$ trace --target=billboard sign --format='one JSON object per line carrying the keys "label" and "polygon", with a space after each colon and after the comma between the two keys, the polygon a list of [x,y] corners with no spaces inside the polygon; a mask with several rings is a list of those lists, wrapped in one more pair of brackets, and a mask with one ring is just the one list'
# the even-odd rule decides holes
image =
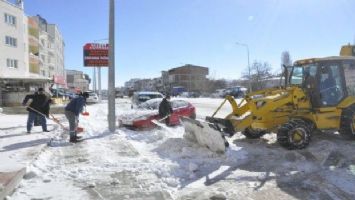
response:
{"label": "billboard sign", "polygon": [[84,53],[84,66],[89,67],[107,67],[108,65],[109,57],[108,53],[109,49],[109,45],[108,44],[92,43],[88,43],[83,46]]}

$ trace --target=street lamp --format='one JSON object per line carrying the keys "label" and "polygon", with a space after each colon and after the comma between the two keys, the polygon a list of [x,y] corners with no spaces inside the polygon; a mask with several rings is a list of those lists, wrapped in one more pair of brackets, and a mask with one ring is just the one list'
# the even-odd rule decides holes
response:
{"label": "street lamp", "polygon": [[248,71],[249,81],[248,80],[249,84],[248,82],[249,86],[249,91],[252,92],[251,81],[251,71],[250,67],[249,52],[249,48],[247,44],[236,42],[236,44],[242,46],[246,47],[247,52],[248,66]]}

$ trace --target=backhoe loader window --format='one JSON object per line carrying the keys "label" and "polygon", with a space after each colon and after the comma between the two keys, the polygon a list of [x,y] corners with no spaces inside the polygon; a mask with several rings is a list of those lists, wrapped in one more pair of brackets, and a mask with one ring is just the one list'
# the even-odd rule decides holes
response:
{"label": "backhoe loader window", "polygon": [[290,81],[290,84],[293,85],[301,85],[303,81],[303,67],[299,67],[295,66],[293,69],[292,74]]}
{"label": "backhoe loader window", "polygon": [[321,68],[320,81],[319,86],[320,84],[320,93],[321,101],[322,105],[327,106],[331,106],[336,105],[343,99],[344,95],[343,80],[341,75],[340,66],[336,64],[332,64],[334,65],[322,66]]}

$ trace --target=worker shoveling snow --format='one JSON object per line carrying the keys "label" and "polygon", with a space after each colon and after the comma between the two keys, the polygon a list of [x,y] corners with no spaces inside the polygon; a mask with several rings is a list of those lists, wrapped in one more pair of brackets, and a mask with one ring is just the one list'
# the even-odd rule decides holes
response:
{"label": "worker shoveling snow", "polygon": [[192,119],[184,117],[181,117],[181,120],[185,128],[185,131],[184,138],[191,141],[195,142],[210,149],[211,151],[219,153],[224,153],[226,150],[227,144],[228,144],[221,132],[216,130],[207,122]]}

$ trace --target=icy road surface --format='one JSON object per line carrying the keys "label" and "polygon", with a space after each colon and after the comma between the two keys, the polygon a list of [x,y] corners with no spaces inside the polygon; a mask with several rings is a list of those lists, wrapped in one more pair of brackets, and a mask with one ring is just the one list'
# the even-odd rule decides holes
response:
{"label": "icy road surface", "polygon": [[[25,178],[10,199],[68,199],[72,200],[93,199],[132,199],[147,200],[180,199],[305,199],[355,199],[355,172],[354,141],[347,141],[332,133],[316,134],[308,149],[297,151],[289,151],[279,147],[274,134],[265,135],[262,139],[254,140],[247,140],[240,133],[228,139],[231,146],[225,155],[214,154],[207,149],[182,139],[184,130],[181,126],[165,129],[156,129],[149,131],[135,131],[119,128],[113,135],[107,131],[107,104],[88,105],[89,117],[80,116],[80,125],[85,127],[84,142],[73,145],[68,143],[68,136],[58,128],[53,130],[55,137],[49,146],[45,149],[34,163],[30,166]],[[188,99],[197,109],[199,119],[212,114],[222,101],[221,99]],[[116,103],[116,115],[131,112],[129,99],[118,99]],[[221,109],[222,114],[229,114],[229,103]],[[19,119],[24,120],[22,115]]]}

